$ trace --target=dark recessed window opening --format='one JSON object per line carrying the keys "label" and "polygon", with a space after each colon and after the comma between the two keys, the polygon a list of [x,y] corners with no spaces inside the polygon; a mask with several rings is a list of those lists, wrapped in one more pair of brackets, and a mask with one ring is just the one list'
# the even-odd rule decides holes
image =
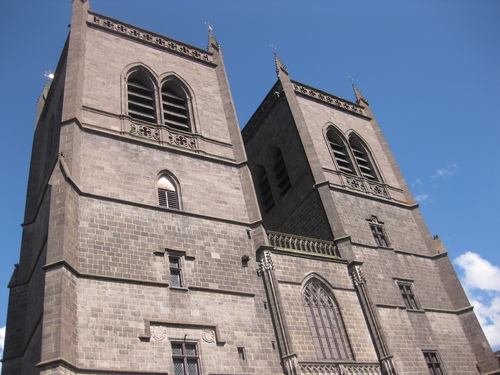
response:
{"label": "dark recessed window opening", "polygon": [[263,169],[258,185],[258,189],[262,208],[265,213],[267,213],[273,208],[275,204],[271,188],[266,172]]}
{"label": "dark recessed window opening", "polygon": [[284,195],[291,187],[291,183],[289,177],[283,157],[281,151],[278,150],[278,152],[273,168],[280,192],[280,195]]}
{"label": "dark recessed window opening", "polygon": [[328,141],[333,154],[335,160],[340,171],[350,174],[355,174],[351,159],[348,151],[344,142],[336,132],[332,129],[330,129],[327,134]]}
{"label": "dark recessed window opening", "polygon": [[188,104],[185,96],[182,90],[176,90],[167,84],[165,84],[162,89],[161,96],[162,94],[162,104],[164,120],[164,124],[171,127],[182,130],[189,131],[190,127]]}
{"label": "dark recessed window opening", "polygon": [[369,154],[364,145],[355,137],[351,137],[349,141],[351,148],[353,152],[356,163],[357,164],[362,177],[366,178],[370,180],[377,181],[378,179],[375,173],[372,162],[371,162]]}
{"label": "dark recessed window opening", "polygon": [[128,114],[133,118],[144,121],[151,122],[156,122],[155,108],[154,91],[151,82],[143,74],[135,73],[129,77],[127,84],[128,98]]}
{"label": "dark recessed window opening", "polygon": [[246,360],[245,350],[244,347],[239,347],[237,348],[238,352],[238,356],[240,360]]}

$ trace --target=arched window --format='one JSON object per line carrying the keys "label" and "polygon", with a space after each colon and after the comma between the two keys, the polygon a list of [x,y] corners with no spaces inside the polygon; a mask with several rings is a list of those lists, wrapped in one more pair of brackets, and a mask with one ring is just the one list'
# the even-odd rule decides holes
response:
{"label": "arched window", "polygon": [[259,166],[257,170],[256,178],[257,184],[257,189],[262,210],[266,213],[270,211],[275,205],[274,199],[268,177],[264,167]]}
{"label": "arched window", "polygon": [[351,174],[356,174],[354,170],[350,155],[345,143],[341,136],[332,128],[330,128],[327,133],[327,137],[332,153],[340,171]]}
{"label": "arched window", "polygon": [[308,323],[312,336],[318,359],[331,359],[344,360],[349,359],[349,354],[346,339],[345,330],[340,315],[338,306],[332,293],[323,283],[316,279],[312,279],[305,285],[303,296],[303,302]]}
{"label": "arched window", "polygon": [[273,166],[273,170],[280,190],[280,195],[284,195],[290,188],[291,184],[286,167],[282,154],[280,149],[276,149],[275,157],[275,161]]}
{"label": "arched window", "polygon": [[151,81],[143,72],[138,71],[133,73],[128,77],[127,86],[128,114],[133,118],[149,122],[156,122],[156,115],[155,102],[154,87]]}
{"label": "arched window", "polygon": [[366,147],[360,139],[356,136],[352,135],[349,139],[349,143],[353,152],[355,160],[361,174],[361,176],[374,181],[378,181],[378,178],[373,166],[371,159],[370,154]]}
{"label": "arched window", "polygon": [[181,87],[179,83],[173,80],[169,80],[163,84],[161,91],[163,116],[164,124],[170,127],[186,131],[191,131],[191,127],[188,98],[185,90]]}
{"label": "arched window", "polygon": [[179,197],[177,189],[174,181],[166,176],[163,176],[158,179],[157,184],[159,206],[169,208],[178,209],[180,208],[179,203]]}

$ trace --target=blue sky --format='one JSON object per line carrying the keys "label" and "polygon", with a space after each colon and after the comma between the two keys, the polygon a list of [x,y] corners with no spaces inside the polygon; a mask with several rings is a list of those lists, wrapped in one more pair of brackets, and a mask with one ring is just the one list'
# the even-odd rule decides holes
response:
{"label": "blue sky", "polygon": [[[500,170],[498,166],[499,122],[496,110],[500,101],[500,2],[492,0],[404,1],[365,0],[349,1],[241,1],[89,0],[94,11],[202,48],[207,46],[207,29],[204,22],[210,22],[225,55],[225,63],[240,123],[243,126],[276,80],[272,44],[276,46],[279,55],[293,79],[350,100],[355,99],[348,76],[353,77],[357,86],[368,100],[409,185],[418,201],[431,233],[438,234],[446,246],[494,349],[500,349],[500,274],[497,233],[500,229],[498,191]],[[5,325],[8,296],[7,285],[19,255],[25,196],[37,99],[46,81],[44,73],[55,69],[69,29],[71,10],[71,0],[0,0],[0,66],[3,72],[3,86],[0,92],[0,124],[3,136],[0,140],[0,159],[2,170],[0,225],[1,254],[0,271],[0,328]]]}

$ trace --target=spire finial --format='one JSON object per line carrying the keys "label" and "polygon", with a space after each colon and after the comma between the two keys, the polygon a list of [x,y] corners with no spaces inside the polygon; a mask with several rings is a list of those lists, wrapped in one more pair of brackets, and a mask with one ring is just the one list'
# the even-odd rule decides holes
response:
{"label": "spire finial", "polygon": [[273,48],[276,67],[276,72],[279,77],[280,71],[281,71],[287,75],[289,75],[288,69],[285,66],[279,57],[277,53],[277,47],[273,44],[271,44],[270,47]]}
{"label": "spire finial", "polygon": [[213,34],[213,25],[209,24],[211,23],[207,21],[205,24],[207,27],[209,31],[208,49],[210,52],[211,47],[216,50],[218,51],[220,50],[220,46],[218,42],[216,40]]}
{"label": "spire finial", "polygon": [[351,80],[351,83],[354,90],[358,105],[362,100],[367,105],[369,105],[369,103],[367,99],[362,95],[356,86],[354,82],[354,79],[350,76],[346,77]]}

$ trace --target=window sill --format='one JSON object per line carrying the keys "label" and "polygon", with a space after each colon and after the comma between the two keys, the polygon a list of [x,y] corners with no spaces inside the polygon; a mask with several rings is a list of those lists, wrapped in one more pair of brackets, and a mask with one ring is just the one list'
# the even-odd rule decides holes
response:
{"label": "window sill", "polygon": [[170,289],[174,291],[184,292],[188,292],[188,288],[184,287],[176,287],[170,286]]}
{"label": "window sill", "polygon": [[414,313],[425,313],[425,311],[420,309],[406,309],[406,311]]}

